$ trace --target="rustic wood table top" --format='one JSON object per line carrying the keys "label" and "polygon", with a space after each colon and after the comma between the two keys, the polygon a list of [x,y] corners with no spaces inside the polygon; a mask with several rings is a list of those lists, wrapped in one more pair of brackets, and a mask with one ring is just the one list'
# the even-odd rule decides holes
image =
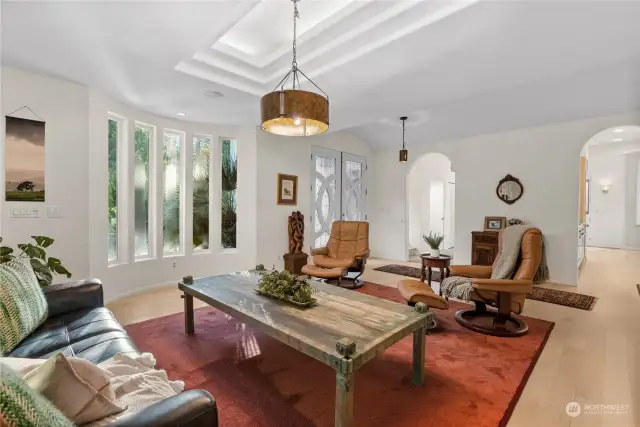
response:
{"label": "rustic wood table top", "polygon": [[311,284],[318,290],[313,296],[318,300],[311,308],[300,308],[279,300],[260,295],[255,292],[259,277],[256,273],[246,271],[232,274],[195,279],[191,285],[180,284],[179,288],[186,294],[203,301],[238,319],[267,333],[277,339],[322,362],[334,367],[337,361],[343,357],[336,349],[337,343],[342,340],[355,343],[355,352],[349,355],[356,369],[399,340],[427,324],[430,313],[421,313],[412,307],[320,282]]}

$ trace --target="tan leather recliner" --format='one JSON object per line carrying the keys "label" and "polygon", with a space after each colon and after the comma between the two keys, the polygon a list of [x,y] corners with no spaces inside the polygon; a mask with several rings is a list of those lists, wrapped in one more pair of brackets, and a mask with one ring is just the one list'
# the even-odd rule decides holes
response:
{"label": "tan leather recliner", "polygon": [[[521,319],[513,317],[511,313],[521,314],[527,293],[531,292],[533,288],[533,281],[542,260],[542,233],[538,228],[526,230],[522,238],[520,253],[514,275],[511,279],[490,279],[494,266],[460,265],[450,267],[450,275],[472,278],[473,290],[470,295],[470,299],[475,303],[475,309],[461,310],[456,313],[456,321],[467,328],[486,334],[501,336],[519,336],[525,334],[529,328]],[[502,249],[502,230],[499,236],[499,252],[494,263],[500,258]],[[485,308],[487,304],[497,307],[497,311],[489,311]]]}
{"label": "tan leather recliner", "polygon": [[358,278],[363,274],[366,261],[370,254],[369,243],[369,223],[365,221],[334,221],[332,225],[331,234],[329,239],[325,247],[317,248],[311,250],[314,264],[318,267],[326,269],[331,269],[340,268],[349,271],[356,272],[359,274],[352,278],[353,282],[352,288],[360,287],[364,283]]}

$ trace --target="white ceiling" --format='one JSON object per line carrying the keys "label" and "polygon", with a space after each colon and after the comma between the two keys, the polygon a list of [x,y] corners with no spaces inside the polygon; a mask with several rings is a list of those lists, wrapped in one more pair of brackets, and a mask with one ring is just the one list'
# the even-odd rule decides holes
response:
{"label": "white ceiling", "polygon": [[[453,138],[640,108],[640,1],[580,1],[342,0],[304,0],[300,2],[298,61],[302,70],[330,95],[332,129],[346,129],[382,148],[400,145],[400,115],[409,115],[407,143]],[[201,2],[4,2],[2,17],[2,64],[42,71],[96,87],[125,102],[159,114],[175,117],[177,112],[187,112],[186,119],[205,122],[259,124],[259,96],[273,89],[291,62],[292,5],[288,0],[221,1]],[[213,99],[203,95],[208,90],[220,91],[226,96]]]}

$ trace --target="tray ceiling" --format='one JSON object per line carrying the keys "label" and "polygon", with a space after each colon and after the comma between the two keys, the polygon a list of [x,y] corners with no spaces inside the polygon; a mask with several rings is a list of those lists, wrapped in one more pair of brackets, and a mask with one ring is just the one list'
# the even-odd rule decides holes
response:
{"label": "tray ceiling", "polygon": [[[312,79],[333,70],[422,28],[474,4],[478,0],[441,0],[428,2],[420,0],[386,1],[360,0],[304,0],[299,2],[298,65]],[[176,65],[175,69],[186,74],[227,86],[247,93],[259,96],[272,89],[290,69],[292,56],[293,8],[290,1],[262,0],[210,45],[193,53],[192,57]]]}
{"label": "tray ceiling", "polygon": [[[638,93],[640,70],[640,1],[591,1],[389,0],[302,0],[299,4],[298,64],[328,94],[331,102],[331,130],[347,129],[379,147],[397,147],[401,116],[409,116],[407,141],[410,146],[415,141],[435,141],[636,109],[640,108]],[[184,120],[226,124],[259,125],[259,97],[274,89],[291,64],[292,8],[290,0],[212,0],[187,2],[114,2],[2,1],[2,64],[60,77],[98,89],[127,104],[157,114],[175,118],[178,112],[185,113]],[[208,96],[219,91],[223,96]]]}

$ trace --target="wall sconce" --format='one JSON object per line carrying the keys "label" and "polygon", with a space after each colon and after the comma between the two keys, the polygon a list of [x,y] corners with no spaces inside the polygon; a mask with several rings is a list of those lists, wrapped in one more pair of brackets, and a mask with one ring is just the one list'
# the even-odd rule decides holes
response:
{"label": "wall sconce", "polygon": [[602,193],[608,193],[610,189],[611,185],[609,184],[601,184],[601,189]]}

